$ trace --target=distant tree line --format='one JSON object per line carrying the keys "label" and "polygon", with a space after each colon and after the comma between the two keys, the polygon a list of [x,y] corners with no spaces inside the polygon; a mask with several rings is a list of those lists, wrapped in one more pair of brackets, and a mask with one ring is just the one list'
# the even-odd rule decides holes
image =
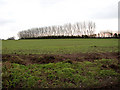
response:
{"label": "distant tree line", "polygon": [[10,37],[6,40],[15,40],[15,37]]}
{"label": "distant tree line", "polygon": [[97,36],[95,37],[100,38],[120,38],[120,33],[116,33],[108,32],[103,32],[96,34]]}
{"label": "distant tree line", "polygon": [[85,37],[83,38],[88,37],[94,37],[95,35],[94,33],[96,25],[95,26],[95,22],[89,21],[91,22],[78,22],[74,24],[69,23],[64,25],[54,26],[42,27],[38,28],[34,28],[26,30],[20,31],[18,34],[19,38],[22,39],[31,39],[46,38],[78,38],[83,37],[81,38]]}
{"label": "distant tree line", "polygon": [[[120,38],[120,33],[116,34],[118,33],[114,33],[114,34],[110,32],[106,32],[109,33],[109,36],[106,37],[105,35],[102,36],[101,37],[99,32],[97,37],[97,34],[89,35],[90,36],[86,35],[78,36],[80,35],[76,36],[45,36],[41,37],[29,38],[24,38],[27,39],[65,39],[78,38],[105,38],[103,39],[107,38],[105,39],[110,38]],[[6,40],[15,40],[15,39],[14,35],[13,37],[10,37]],[[4,40],[5,39],[0,39],[0,40]],[[103,32],[104,34],[106,33],[104,32]]]}
{"label": "distant tree line", "polygon": [[120,39],[120,34],[118,33],[119,34],[115,33],[114,33],[113,37],[117,38],[118,36]]}

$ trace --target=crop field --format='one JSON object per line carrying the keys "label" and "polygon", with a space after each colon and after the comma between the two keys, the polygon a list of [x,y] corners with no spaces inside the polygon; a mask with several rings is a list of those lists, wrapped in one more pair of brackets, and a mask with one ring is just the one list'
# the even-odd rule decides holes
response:
{"label": "crop field", "polygon": [[2,53],[5,54],[16,54],[14,53],[19,54],[67,54],[78,53],[82,52],[80,53],[93,52],[118,52],[118,39],[42,39],[38,40],[40,39],[36,40],[10,40],[6,41],[8,40],[2,42]]}
{"label": "crop field", "polygon": [[95,88],[106,89],[104,88],[112,89],[116,89],[120,88],[120,62],[119,60],[120,56],[118,50],[118,39],[31,39],[25,40],[3,40],[2,43],[2,84],[3,88],[86,88],[88,89]]}

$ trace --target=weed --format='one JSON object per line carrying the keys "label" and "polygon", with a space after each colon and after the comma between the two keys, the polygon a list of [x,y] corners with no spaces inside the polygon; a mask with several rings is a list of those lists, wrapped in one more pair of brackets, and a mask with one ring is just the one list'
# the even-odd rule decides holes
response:
{"label": "weed", "polygon": [[[105,69],[106,68],[101,69],[102,64],[111,64],[115,63],[111,60],[108,60],[109,63],[103,63],[107,61],[102,59],[102,60],[91,62],[87,61],[83,62],[79,62],[73,63],[63,62],[44,64],[37,64],[23,65],[14,63],[6,62],[3,63],[3,71],[2,75],[3,79],[3,87],[8,88],[22,87],[23,88],[62,88],[60,87],[67,88],[74,88],[78,87],[79,88],[96,87],[100,85],[103,85],[103,83],[110,82],[114,83],[115,82],[120,79],[119,74],[120,76],[120,74],[113,69],[109,68]],[[108,81],[105,80],[108,79]],[[102,79],[102,83],[101,81]]]}

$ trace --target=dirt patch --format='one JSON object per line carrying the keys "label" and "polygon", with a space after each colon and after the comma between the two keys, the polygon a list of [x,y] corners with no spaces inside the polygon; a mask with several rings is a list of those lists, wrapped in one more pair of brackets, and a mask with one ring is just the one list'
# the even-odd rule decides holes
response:
{"label": "dirt patch", "polygon": [[37,54],[22,55],[12,54],[4,54],[2,55],[2,59],[3,63],[5,61],[9,61],[15,63],[23,64],[25,65],[38,63],[36,64],[40,64],[53,63],[54,63],[67,60],[69,59],[73,61],[81,61],[79,62],[84,61],[92,61],[102,59],[102,58],[107,59],[114,59],[112,60],[116,59],[119,60],[119,53],[80,53],[76,54],[66,54],[56,55],[50,54],[52,55],[43,54],[45,55],[39,54],[41,55]]}
{"label": "dirt patch", "polygon": [[66,58],[68,58],[75,61],[92,61],[101,59],[105,58],[103,59],[114,59],[112,60],[117,59],[118,61],[119,57],[119,54],[117,53],[81,53],[77,54],[72,54],[60,55]]}
{"label": "dirt patch", "polygon": [[25,55],[21,55],[13,54],[11,55],[6,54],[2,55],[2,61],[4,62],[5,61],[9,61],[13,63],[24,64],[24,65],[35,64],[41,64],[54,63],[65,60],[63,59],[64,58],[58,55],[39,55],[35,54]]}

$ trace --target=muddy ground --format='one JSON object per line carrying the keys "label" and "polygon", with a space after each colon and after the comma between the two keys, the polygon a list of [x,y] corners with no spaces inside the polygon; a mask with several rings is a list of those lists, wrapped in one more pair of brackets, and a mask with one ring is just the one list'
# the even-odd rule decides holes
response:
{"label": "muddy ground", "polygon": [[112,60],[116,59],[119,60],[119,64],[120,62],[119,57],[120,59],[120,54],[118,53],[79,53],[77,54],[66,54],[56,55],[50,54],[52,55],[43,54],[45,55],[39,54],[41,55],[37,54],[22,55],[14,54],[6,54],[2,55],[2,61],[5,62],[3,61],[8,61],[17,63],[26,65],[38,63],[36,64],[39,64],[54,63],[70,59],[70,60],[75,61],[81,61],[79,62],[84,61],[92,61],[102,59],[102,58],[107,59],[114,59]]}

